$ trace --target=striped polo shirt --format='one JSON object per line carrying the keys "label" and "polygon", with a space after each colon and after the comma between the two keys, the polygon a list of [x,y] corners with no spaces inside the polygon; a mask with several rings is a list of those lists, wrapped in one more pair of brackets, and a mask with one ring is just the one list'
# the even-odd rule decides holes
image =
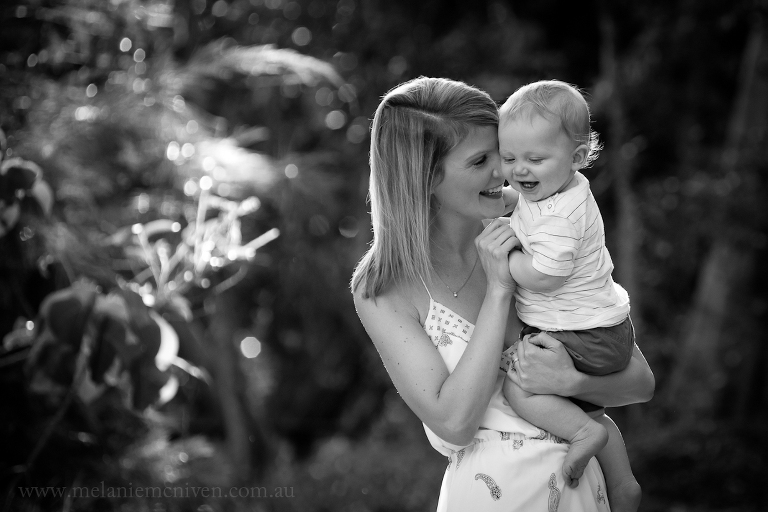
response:
{"label": "striped polo shirt", "polygon": [[540,201],[528,202],[521,194],[509,222],[521,243],[524,253],[532,255],[533,267],[544,274],[555,276],[568,276],[562,287],[550,292],[536,292],[518,286],[516,290],[516,308],[520,319],[527,324],[543,330],[579,330],[617,325],[627,317],[630,308],[628,293],[611,278],[613,263],[606,247],[603,222],[596,202],[589,187],[589,182],[581,173],[575,172],[576,186]]}

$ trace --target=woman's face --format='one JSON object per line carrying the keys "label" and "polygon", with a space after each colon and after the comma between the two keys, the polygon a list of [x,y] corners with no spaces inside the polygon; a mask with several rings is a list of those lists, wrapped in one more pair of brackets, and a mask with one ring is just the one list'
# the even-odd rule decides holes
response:
{"label": "woman's face", "polygon": [[485,126],[472,129],[462,142],[450,151],[444,159],[444,173],[442,181],[433,188],[433,193],[440,206],[439,215],[451,214],[478,219],[494,218],[504,214],[504,204],[501,191],[504,181],[500,171],[500,159],[498,151],[498,143],[497,128],[493,126]]}

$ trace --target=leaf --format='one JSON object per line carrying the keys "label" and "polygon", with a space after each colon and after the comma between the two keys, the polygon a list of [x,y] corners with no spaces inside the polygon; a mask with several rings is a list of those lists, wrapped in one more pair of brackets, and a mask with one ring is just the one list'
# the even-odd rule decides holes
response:
{"label": "leaf", "polygon": [[34,184],[29,194],[36,200],[46,215],[50,215],[54,201],[54,193],[48,183],[41,179],[38,179]]}
{"label": "leaf", "polygon": [[74,349],[79,349],[88,318],[94,305],[97,294],[95,290],[79,286],[75,286],[52,293],[44,299],[40,309],[40,313],[43,329],[48,330],[55,339],[64,343]]}
{"label": "leaf", "polygon": [[104,314],[103,317],[97,320],[99,323],[97,330],[97,334],[89,364],[90,375],[94,382],[99,383],[104,382],[104,374],[113,364],[118,354],[117,347],[125,343],[126,331],[124,324],[117,319]]}
{"label": "leaf", "polygon": [[258,76],[267,75],[279,76],[282,80],[293,83],[299,82],[313,87],[320,81],[325,80],[339,87],[343,85],[343,81],[332,65],[313,57],[301,54],[291,49],[277,48],[273,45],[251,46],[232,46],[227,39],[220,39],[209,44],[197,52],[192,58],[186,69],[189,73],[223,78],[227,78],[234,74]]}
{"label": "leaf", "polygon": [[36,163],[18,158],[11,158],[0,164],[0,200],[5,201],[7,205],[17,200],[19,192],[23,194],[31,189],[42,172]]}
{"label": "leaf", "polygon": [[157,401],[160,391],[166,384],[170,377],[169,373],[159,371],[153,361],[144,359],[140,363],[130,370],[131,379],[133,386],[133,407],[137,410],[143,410]]}
{"label": "leaf", "polygon": [[173,227],[179,223],[168,219],[156,219],[158,220],[150,221],[143,225],[143,230],[147,237],[151,239],[153,236],[164,234],[177,232],[179,230]]}
{"label": "leaf", "polygon": [[265,155],[247,150],[239,146],[236,140],[231,138],[205,140],[198,143],[197,148],[200,159],[211,158],[220,169],[217,172],[216,177],[217,181],[222,182],[247,184],[262,192],[268,191],[278,180],[280,175],[271,159]]}
{"label": "leaf", "polygon": [[179,337],[171,325],[163,318],[154,311],[150,311],[151,318],[158,324],[160,331],[160,346],[154,359],[155,365],[161,372],[167,370],[178,356],[179,346]]}

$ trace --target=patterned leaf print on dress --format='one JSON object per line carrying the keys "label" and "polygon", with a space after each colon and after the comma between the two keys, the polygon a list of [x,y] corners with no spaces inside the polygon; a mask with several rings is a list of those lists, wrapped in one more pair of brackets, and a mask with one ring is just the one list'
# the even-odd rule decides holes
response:
{"label": "patterned leaf print on dress", "polygon": [[475,475],[475,480],[482,480],[487,486],[490,492],[491,497],[494,501],[498,501],[501,497],[501,490],[492,477],[489,476],[483,473],[479,473]]}
{"label": "patterned leaf print on dress", "polygon": [[598,483],[597,493],[597,497],[596,499],[598,503],[602,503],[605,504],[605,496],[601,489],[600,483],[599,485]]}
{"label": "patterned leaf print on dress", "polygon": [[438,341],[438,346],[445,347],[443,346],[451,345],[453,342],[449,335],[445,332],[443,332]]}
{"label": "patterned leaf print on dress", "polygon": [[461,462],[464,457],[465,453],[465,449],[462,449],[457,452],[457,460],[456,469],[458,469]]}
{"label": "patterned leaf print on dress", "polygon": [[508,441],[510,438],[510,432],[500,432],[502,441]]}
{"label": "patterned leaf print on dress", "polygon": [[523,444],[523,440],[514,440],[513,443],[513,449],[516,450],[522,448]]}
{"label": "patterned leaf print on dress", "polygon": [[550,489],[548,501],[548,512],[557,512],[561,496],[561,492],[557,487],[556,477],[555,473],[552,473],[549,479],[548,487]]}

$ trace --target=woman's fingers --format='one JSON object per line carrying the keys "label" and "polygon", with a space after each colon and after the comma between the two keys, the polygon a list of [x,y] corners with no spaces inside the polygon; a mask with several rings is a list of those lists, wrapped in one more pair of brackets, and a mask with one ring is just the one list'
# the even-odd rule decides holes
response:
{"label": "woman's fingers", "polygon": [[519,239],[513,234],[501,243],[500,249],[507,253],[511,252],[514,248],[521,245]]}
{"label": "woman's fingers", "polygon": [[489,249],[497,248],[507,241],[516,237],[513,229],[505,222],[495,218],[483,231],[477,238],[476,241],[478,247],[483,246]]}

